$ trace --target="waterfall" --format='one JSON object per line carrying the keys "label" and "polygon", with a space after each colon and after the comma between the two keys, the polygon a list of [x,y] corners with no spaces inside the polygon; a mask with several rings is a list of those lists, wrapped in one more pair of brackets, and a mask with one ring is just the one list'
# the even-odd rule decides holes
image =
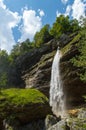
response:
{"label": "waterfall", "polygon": [[55,56],[53,61],[51,75],[50,90],[50,105],[52,108],[52,110],[55,115],[63,117],[64,116],[65,106],[64,100],[63,87],[60,75],[59,63],[60,63],[61,54],[59,49],[57,49],[57,52]]}

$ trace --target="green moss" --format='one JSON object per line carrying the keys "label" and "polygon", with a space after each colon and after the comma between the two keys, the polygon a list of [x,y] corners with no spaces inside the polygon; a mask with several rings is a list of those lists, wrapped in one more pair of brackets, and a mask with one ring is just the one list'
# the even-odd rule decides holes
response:
{"label": "green moss", "polygon": [[32,103],[44,103],[45,101],[49,101],[48,100],[45,95],[42,94],[42,93],[35,89],[16,89],[12,88],[14,89],[9,89],[1,90],[0,95],[0,107],[2,107],[7,104],[14,105],[12,104],[17,105],[24,105]]}
{"label": "green moss", "polygon": [[[48,109],[49,109],[48,104],[48,98],[43,94],[39,91],[35,89],[18,89],[13,88],[9,89],[4,89],[0,91],[0,120],[2,120],[6,119],[10,122],[15,122],[13,121],[17,120],[21,122],[25,122],[24,123],[31,120],[37,119],[38,117],[42,117],[47,116],[45,115],[49,112]],[[44,114],[43,111],[46,106],[46,109]]]}
{"label": "green moss", "polygon": [[73,39],[72,41],[68,43],[65,47],[61,49],[62,55],[63,55],[69,51],[71,49],[72,45],[78,42],[81,36],[79,35],[81,34],[77,34]]}

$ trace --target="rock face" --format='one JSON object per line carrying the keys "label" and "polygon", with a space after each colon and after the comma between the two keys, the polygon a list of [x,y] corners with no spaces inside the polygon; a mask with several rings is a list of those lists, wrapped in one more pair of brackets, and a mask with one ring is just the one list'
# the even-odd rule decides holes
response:
{"label": "rock face", "polygon": [[80,53],[77,50],[76,45],[79,41],[80,37],[78,34],[73,34],[69,36],[65,35],[61,35],[63,36],[58,40],[60,41],[52,40],[40,48],[36,49],[33,50],[33,51],[26,54],[18,58],[16,62],[18,70],[19,70],[23,81],[24,81],[26,89],[27,88],[36,88],[43,92],[43,93],[49,97],[49,91],[51,75],[51,68],[54,56],[56,52],[58,46],[60,46],[62,54],[62,57],[60,63],[60,67],[61,75],[63,83],[64,88],[64,92],[67,100],[66,101],[69,108],[70,104],[72,106],[80,104],[84,102],[84,100],[82,97],[85,93],[86,95],[86,83],[81,82],[77,74],[80,70],[80,68],[75,68],[71,62],[71,59]]}
{"label": "rock face", "polygon": [[46,119],[45,120],[45,128],[46,130],[56,124],[57,124],[57,121],[58,123],[61,119],[61,117],[59,117],[57,118],[56,116],[52,115],[47,115]]}
{"label": "rock face", "polygon": [[18,58],[16,62],[18,67],[18,71],[19,69],[22,77],[22,78],[26,85],[25,87],[28,88],[36,88],[42,91],[45,95],[49,96],[49,89],[50,81],[51,73],[51,69],[53,58],[55,54],[58,44],[56,40],[51,40],[51,41],[47,43],[42,47],[38,49],[34,49],[33,51]]}
{"label": "rock face", "polygon": [[[80,68],[78,68],[74,67],[71,61],[72,58],[79,54],[78,50],[77,49],[76,45],[79,41],[80,38],[79,35],[77,35],[72,39],[73,40],[69,42],[71,43],[69,43],[61,49],[63,55],[60,62],[61,76],[63,83],[64,88],[64,92],[66,96],[66,105],[67,107],[79,105],[78,104],[84,103],[84,100],[83,95],[86,95],[86,81],[84,84],[80,79],[80,78],[77,74],[79,71],[80,73]],[[65,50],[67,51],[64,51]]]}

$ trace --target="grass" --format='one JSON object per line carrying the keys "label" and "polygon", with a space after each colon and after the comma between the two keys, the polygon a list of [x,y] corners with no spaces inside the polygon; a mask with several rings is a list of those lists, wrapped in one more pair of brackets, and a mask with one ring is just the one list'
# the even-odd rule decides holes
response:
{"label": "grass", "polygon": [[17,89],[14,88],[10,89],[4,89],[0,91],[0,106],[4,106],[2,105],[6,103],[7,104],[14,105],[12,104],[17,105],[24,105],[32,103],[44,103],[45,101],[49,101],[48,100],[45,95],[44,95],[39,91],[35,89]]}

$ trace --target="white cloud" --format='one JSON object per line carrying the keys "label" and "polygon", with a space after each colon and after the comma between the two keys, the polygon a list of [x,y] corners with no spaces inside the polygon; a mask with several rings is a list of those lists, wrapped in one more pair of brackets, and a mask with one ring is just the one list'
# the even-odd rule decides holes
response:
{"label": "white cloud", "polygon": [[57,10],[56,15],[58,17],[62,14]]}
{"label": "white cloud", "polygon": [[66,9],[65,16],[69,16],[71,12],[72,8],[71,4],[70,6],[69,4]]}
{"label": "white cloud", "polygon": [[21,34],[21,38],[17,41],[21,42],[27,39],[28,37],[31,41],[32,40],[36,32],[40,30],[42,26],[42,20],[41,16],[43,16],[43,12],[41,12],[40,16],[36,15],[36,12],[33,10],[29,10],[25,9],[23,12],[23,17],[22,18],[23,22],[23,26],[22,24],[20,28]]}
{"label": "white cloud", "polygon": [[0,23],[0,48],[3,49],[7,50],[9,53],[10,51],[12,48],[12,47],[15,43],[15,41],[13,35],[12,28],[14,28],[19,23],[21,18],[20,17],[17,12],[14,12],[14,13],[8,9],[7,8],[2,1],[3,0],[0,0],[0,18],[1,16]]}
{"label": "white cloud", "polygon": [[35,10],[28,10],[28,8],[26,7],[22,9],[22,14],[23,12],[22,16],[19,16],[18,12],[13,12],[9,10],[3,2],[3,0],[0,0],[0,18],[1,16],[0,23],[0,49],[4,49],[8,51],[9,52],[10,52],[13,46],[14,45],[16,44],[15,41],[13,34],[13,33],[12,29],[16,27],[20,22],[22,19],[22,23],[20,27],[19,28],[20,33],[21,31],[21,36],[19,40],[17,41],[21,42],[27,39],[28,37],[31,41],[32,40],[36,32],[40,30],[42,26],[42,17],[45,15],[43,10],[39,9],[38,11],[39,15],[37,15]]}
{"label": "white cloud", "polygon": [[44,11],[40,9],[38,9],[39,14],[41,17],[45,15]]}
{"label": "white cloud", "polygon": [[63,3],[65,4],[69,1],[67,0],[61,0],[62,2]]}
{"label": "white cloud", "polygon": [[0,8],[3,7],[1,8],[6,9],[6,7],[3,2],[3,0],[0,0]]}
{"label": "white cloud", "polygon": [[85,17],[85,13],[86,9],[85,11],[86,7],[86,3],[85,5],[84,0],[74,0],[74,2],[72,6],[72,17],[78,19],[76,20],[80,20],[81,15],[82,16]]}

